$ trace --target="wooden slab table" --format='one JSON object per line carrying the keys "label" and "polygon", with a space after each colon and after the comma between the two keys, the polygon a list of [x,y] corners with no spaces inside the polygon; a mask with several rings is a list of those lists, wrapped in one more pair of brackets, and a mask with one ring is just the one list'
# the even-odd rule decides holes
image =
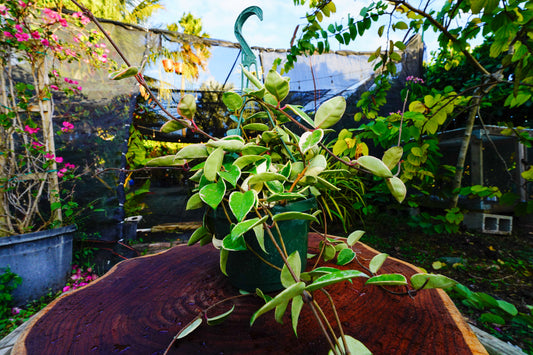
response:
{"label": "wooden slab table", "polygon": [[[35,318],[15,345],[14,354],[46,355],[69,354],[163,354],[175,335],[202,310],[224,298],[235,296],[238,292],[219,271],[218,251],[210,246],[177,246],[162,253],[123,261],[97,281],[57,299]],[[373,286],[364,286],[362,277],[350,282],[345,282],[327,287],[337,306],[346,333],[361,341],[375,354],[487,354],[447,295],[441,290],[423,290],[414,297],[393,295]],[[168,354],[328,354],[328,345],[308,307],[303,308],[298,327],[298,338],[293,333],[288,310],[283,325],[276,323],[272,312],[263,315],[250,327],[249,318],[263,303],[258,297],[244,297],[234,300],[236,309],[223,324],[215,326],[203,325],[188,336],[176,342]],[[413,266],[389,257],[380,272],[399,272],[407,277],[420,271]],[[367,262],[378,252],[359,242],[354,247],[359,259]],[[310,252],[317,251],[319,236],[310,233]],[[320,304],[326,304],[318,291],[315,296]],[[221,305],[220,313],[230,308],[230,304]],[[325,312],[330,313],[330,307],[324,306]]]}

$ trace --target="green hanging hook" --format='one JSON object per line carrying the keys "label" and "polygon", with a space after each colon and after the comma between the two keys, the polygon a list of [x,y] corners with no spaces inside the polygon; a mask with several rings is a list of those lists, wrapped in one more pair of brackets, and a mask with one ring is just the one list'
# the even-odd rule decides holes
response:
{"label": "green hanging hook", "polygon": [[242,27],[244,23],[250,16],[255,15],[262,21],[263,19],[263,13],[261,8],[257,6],[250,6],[241,12],[238,17],[235,23],[234,30],[235,35],[238,41],[241,46],[242,54],[241,62],[244,67],[251,71],[250,67],[254,64],[257,71],[257,64],[256,57],[247,43],[244,39],[242,35]]}

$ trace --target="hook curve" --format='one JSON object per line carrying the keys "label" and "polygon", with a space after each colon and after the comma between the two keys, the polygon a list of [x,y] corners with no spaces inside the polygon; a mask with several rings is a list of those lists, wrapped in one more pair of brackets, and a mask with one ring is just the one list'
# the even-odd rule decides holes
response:
{"label": "hook curve", "polygon": [[242,11],[239,15],[235,23],[234,30],[235,35],[238,41],[241,46],[242,52],[242,66],[249,68],[253,64],[257,65],[255,56],[252,51],[250,47],[244,39],[242,35],[242,27],[244,23],[250,16],[255,15],[262,21],[263,19],[263,12],[261,8],[257,6],[250,6]]}

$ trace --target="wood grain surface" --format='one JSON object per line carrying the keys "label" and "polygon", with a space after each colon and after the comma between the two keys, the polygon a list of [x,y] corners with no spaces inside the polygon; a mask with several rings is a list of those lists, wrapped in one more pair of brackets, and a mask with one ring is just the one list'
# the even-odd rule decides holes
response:
{"label": "wood grain surface", "polygon": [[[232,287],[218,269],[218,252],[210,245],[202,247],[177,246],[162,253],[121,262],[103,277],[85,287],[57,299],[35,318],[15,346],[13,354],[47,355],[72,354],[162,354],[174,336],[203,309],[224,298],[238,295],[238,290]],[[326,287],[335,301],[346,333],[361,341],[375,354],[486,354],[484,349],[445,293],[440,290],[423,290],[414,297],[393,295],[373,286],[363,286],[364,279],[354,279],[353,283],[346,282]],[[248,319],[263,303],[258,297],[244,297],[233,301],[237,308],[223,324],[215,326],[203,325],[188,336],[177,341],[169,354],[327,354],[328,346],[309,308],[304,306],[298,327],[298,338],[294,334],[290,320],[290,306],[282,324],[275,323],[273,311],[263,315],[250,328]],[[381,273],[398,272],[408,276],[420,271],[411,265],[389,257],[381,269]],[[359,242],[353,248],[364,265],[378,252]],[[331,310],[320,292],[313,295],[329,315]],[[310,234],[310,252],[317,248],[319,235]],[[220,306],[213,314],[221,313],[230,308],[231,302]]]}

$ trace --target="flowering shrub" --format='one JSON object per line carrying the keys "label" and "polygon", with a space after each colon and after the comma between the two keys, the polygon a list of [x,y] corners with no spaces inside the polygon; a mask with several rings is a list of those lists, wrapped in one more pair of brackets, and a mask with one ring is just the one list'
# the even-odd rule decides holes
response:
{"label": "flowering shrub", "polygon": [[84,272],[83,268],[77,265],[73,265],[72,274],[67,282],[66,286],[62,290],[63,293],[82,287],[93,281],[99,277],[93,271],[91,267],[88,267]]}
{"label": "flowering shrub", "polygon": [[[0,0],[0,46],[2,69],[0,73],[0,147],[3,154],[0,158],[0,236],[28,232],[61,225],[64,216],[72,215],[76,204],[70,200],[73,192],[59,186],[64,182],[77,178],[75,165],[67,161],[55,151],[54,135],[72,134],[75,129],[74,117],[64,117],[60,129],[53,129],[53,96],[62,95],[70,98],[81,94],[83,89],[77,80],[62,75],[56,64],[62,61],[70,62],[77,61],[87,66],[88,70],[105,67],[111,64],[107,56],[109,51],[101,40],[103,36],[96,31],[86,31],[85,26],[90,20],[80,12],[68,15],[61,12],[61,3],[56,4],[57,11],[40,7],[27,0],[14,1]],[[20,74],[19,68],[28,75]]]}

